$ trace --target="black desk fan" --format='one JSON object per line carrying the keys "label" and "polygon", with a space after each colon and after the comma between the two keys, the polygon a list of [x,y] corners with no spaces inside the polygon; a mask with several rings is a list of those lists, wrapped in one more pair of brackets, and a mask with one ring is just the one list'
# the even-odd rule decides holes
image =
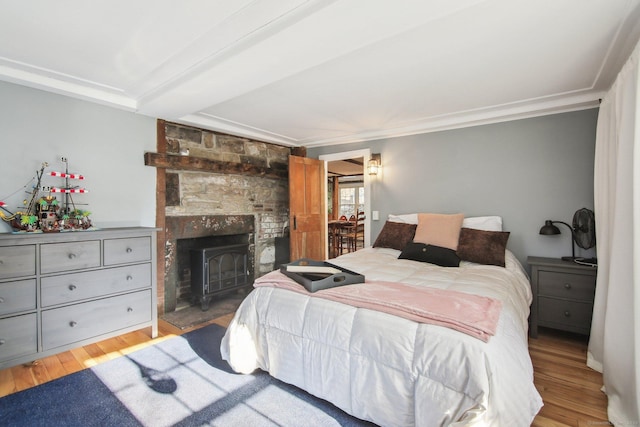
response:
{"label": "black desk fan", "polygon": [[[586,208],[582,208],[575,212],[572,223],[573,225],[573,237],[576,244],[583,249],[589,249],[595,246],[596,242],[595,227],[595,219],[594,212]],[[574,262],[586,265],[597,266],[597,258],[586,258],[579,257],[574,258]]]}

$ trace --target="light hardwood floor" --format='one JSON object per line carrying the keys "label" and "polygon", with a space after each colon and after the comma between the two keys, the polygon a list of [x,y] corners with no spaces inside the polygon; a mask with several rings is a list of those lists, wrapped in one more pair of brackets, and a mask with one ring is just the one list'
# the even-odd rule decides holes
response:
{"label": "light hardwood floor", "polygon": [[533,426],[539,427],[554,426],[571,426],[580,427],[610,425],[607,421],[607,397],[601,390],[602,384],[602,375],[586,366],[587,350],[587,337],[541,328],[537,339],[529,338],[529,350],[534,368],[534,382],[544,401],[544,406],[534,421]]}
{"label": "light hardwood floor", "polygon": [[[534,421],[533,427],[560,427],[565,426],[580,427],[608,425],[606,411],[606,397],[600,390],[602,383],[601,375],[586,366],[586,355],[587,343],[585,338],[575,335],[541,329],[538,338],[529,340],[529,348],[534,367],[534,382],[542,397],[545,405]],[[42,359],[32,364],[20,365],[0,371],[0,397],[20,391],[55,379],[137,350],[154,343],[196,328],[180,330],[165,322],[159,321],[159,338],[151,339],[149,328],[127,334]],[[232,314],[210,321],[226,327],[232,318]]]}
{"label": "light hardwood floor", "polygon": [[[113,359],[140,349],[171,337],[185,333],[197,328],[181,330],[164,321],[159,320],[159,329],[158,338],[151,339],[151,328],[146,328],[109,339],[37,360],[36,362],[14,366],[0,371],[0,397],[8,395],[96,365],[96,364]],[[201,327],[211,323],[215,323],[227,327],[234,314],[230,314],[198,326]]]}

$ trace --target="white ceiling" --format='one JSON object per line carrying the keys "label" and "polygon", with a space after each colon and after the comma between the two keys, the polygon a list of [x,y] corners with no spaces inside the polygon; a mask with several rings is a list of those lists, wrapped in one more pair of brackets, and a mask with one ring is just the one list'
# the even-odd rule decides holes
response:
{"label": "white ceiling", "polygon": [[0,79],[120,108],[159,118],[286,145],[309,147],[419,133],[595,107],[640,37],[640,0],[197,0],[0,0]]}

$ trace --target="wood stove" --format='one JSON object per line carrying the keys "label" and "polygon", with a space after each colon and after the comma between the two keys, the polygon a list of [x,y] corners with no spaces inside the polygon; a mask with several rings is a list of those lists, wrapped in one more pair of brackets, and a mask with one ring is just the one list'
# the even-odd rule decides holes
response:
{"label": "wood stove", "polygon": [[194,304],[199,302],[203,311],[208,310],[211,299],[217,294],[244,287],[252,284],[248,260],[249,250],[249,244],[236,244],[194,249],[190,249],[191,273],[191,296]]}

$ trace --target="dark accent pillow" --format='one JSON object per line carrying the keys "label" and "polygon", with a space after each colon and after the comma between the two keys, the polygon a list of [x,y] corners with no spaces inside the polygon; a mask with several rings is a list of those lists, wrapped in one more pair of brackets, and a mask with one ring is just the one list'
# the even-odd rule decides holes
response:
{"label": "dark accent pillow", "polygon": [[447,248],[422,243],[410,242],[403,250],[398,258],[430,263],[445,267],[459,267],[460,259],[454,250]]}
{"label": "dark accent pillow", "polygon": [[413,240],[417,224],[410,224],[386,221],[384,226],[373,245],[373,247],[392,248],[390,249],[402,250],[407,244]]}
{"label": "dark accent pillow", "polygon": [[461,229],[457,251],[457,255],[463,260],[488,265],[505,266],[505,251],[510,232],[487,231],[468,228]]}

